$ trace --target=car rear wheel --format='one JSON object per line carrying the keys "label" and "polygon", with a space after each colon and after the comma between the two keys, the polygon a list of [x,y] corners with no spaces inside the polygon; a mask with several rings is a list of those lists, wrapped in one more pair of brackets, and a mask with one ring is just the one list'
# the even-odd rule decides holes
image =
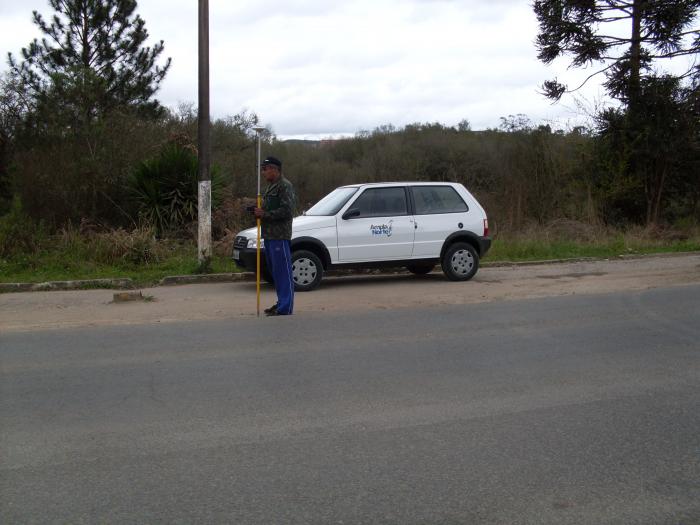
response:
{"label": "car rear wheel", "polygon": [[417,264],[407,265],[407,270],[412,273],[418,275],[424,275],[430,273],[434,268],[435,264],[422,264],[424,265]]}
{"label": "car rear wheel", "polygon": [[307,250],[297,250],[292,255],[292,271],[295,288],[299,292],[310,291],[318,287],[322,279],[323,273],[323,267],[321,261],[317,255]]}
{"label": "car rear wheel", "polygon": [[450,246],[446,251],[442,259],[442,270],[449,279],[455,281],[466,281],[472,278],[476,274],[479,264],[479,257],[474,247],[469,244],[459,242]]}

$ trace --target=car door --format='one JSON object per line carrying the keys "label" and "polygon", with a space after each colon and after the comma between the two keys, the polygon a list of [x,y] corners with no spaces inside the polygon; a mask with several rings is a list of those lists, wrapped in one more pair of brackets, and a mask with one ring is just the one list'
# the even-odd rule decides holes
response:
{"label": "car door", "polygon": [[415,232],[413,256],[429,258],[439,257],[444,241],[450,233],[464,229],[469,230],[472,225],[469,216],[469,209],[465,201],[453,187],[446,185],[417,185],[410,188],[412,194],[415,210],[414,209]]}
{"label": "car door", "polygon": [[409,214],[406,188],[401,186],[366,188],[348,207],[342,217],[338,218],[337,227],[339,255],[339,262],[353,262],[376,261],[409,258],[413,250],[414,228],[413,217]]}

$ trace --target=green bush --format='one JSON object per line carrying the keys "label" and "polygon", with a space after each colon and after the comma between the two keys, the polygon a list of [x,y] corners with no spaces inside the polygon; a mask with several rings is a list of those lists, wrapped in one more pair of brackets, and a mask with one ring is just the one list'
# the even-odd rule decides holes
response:
{"label": "green bush", "polygon": [[[197,220],[198,196],[198,160],[193,148],[171,143],[164,147],[157,157],[142,162],[133,173],[130,182],[131,191],[139,210],[139,219],[153,227],[159,237],[166,233],[180,231],[190,223]],[[222,198],[223,186],[217,171],[213,166],[211,173],[212,207],[216,206]]]}

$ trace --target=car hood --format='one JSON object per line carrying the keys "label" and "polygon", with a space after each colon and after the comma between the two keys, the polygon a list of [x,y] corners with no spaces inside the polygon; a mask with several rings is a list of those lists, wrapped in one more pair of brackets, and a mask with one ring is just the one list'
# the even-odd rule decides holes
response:
{"label": "car hood", "polygon": [[293,219],[293,233],[305,231],[320,228],[335,227],[336,221],[335,216],[300,216]]}
{"label": "car hood", "polygon": [[[293,231],[292,236],[295,237],[301,232],[315,229],[331,227],[335,227],[336,223],[335,216],[300,216],[294,218],[292,227]],[[257,228],[253,227],[242,231],[237,234],[239,236],[243,236],[247,238],[252,238],[257,236]]]}

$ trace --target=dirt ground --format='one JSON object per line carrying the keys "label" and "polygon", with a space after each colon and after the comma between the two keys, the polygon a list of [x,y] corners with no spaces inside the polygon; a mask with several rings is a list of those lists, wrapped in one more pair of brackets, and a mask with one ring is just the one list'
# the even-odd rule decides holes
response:
{"label": "dirt ground", "polygon": [[[472,281],[461,283],[449,282],[439,271],[425,276],[404,274],[333,277],[326,279],[318,290],[308,293],[298,293],[295,297],[295,318],[321,312],[338,312],[362,309],[392,309],[408,307],[426,307],[577,294],[591,294],[693,284],[700,284],[700,254],[681,254],[630,259],[491,267],[482,267]],[[256,317],[256,289],[254,281],[145,288],[141,290],[148,301],[113,303],[113,290],[93,290],[15,293],[0,295],[0,332],[94,326],[117,325]],[[275,302],[274,290],[268,285],[262,285],[261,310]],[[274,317],[264,322],[276,322]]]}

